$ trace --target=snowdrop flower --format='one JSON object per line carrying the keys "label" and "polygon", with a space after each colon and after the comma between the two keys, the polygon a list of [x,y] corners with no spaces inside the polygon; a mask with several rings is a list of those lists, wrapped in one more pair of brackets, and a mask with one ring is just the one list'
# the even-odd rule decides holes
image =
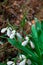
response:
{"label": "snowdrop flower", "polygon": [[25,39],[26,40],[22,42],[22,45],[25,46],[28,44],[29,37],[26,36]]}
{"label": "snowdrop flower", "polygon": [[27,63],[29,65],[31,65],[31,60],[29,59],[28,58]]}
{"label": "snowdrop flower", "polygon": [[22,46],[26,46],[28,42],[27,40],[22,42]]}
{"label": "snowdrop flower", "polygon": [[10,27],[7,29],[7,32],[8,38],[11,34],[12,28]]}
{"label": "snowdrop flower", "polygon": [[25,65],[26,63],[26,59],[25,59],[18,64],[19,65]]}
{"label": "snowdrop flower", "polygon": [[19,55],[19,59],[22,60],[22,59],[26,59],[26,56],[24,55]]}
{"label": "snowdrop flower", "polygon": [[14,65],[16,64],[12,61],[8,61],[7,64],[8,65]]}
{"label": "snowdrop flower", "polygon": [[11,34],[10,38],[13,39],[14,38],[14,34]]}
{"label": "snowdrop flower", "polygon": [[16,31],[14,30],[13,29],[12,34],[14,33],[15,35]]}
{"label": "snowdrop flower", "polygon": [[26,36],[25,38],[28,42],[29,39],[30,38]]}
{"label": "snowdrop flower", "polygon": [[17,31],[13,30],[11,35],[10,36],[11,39],[13,39],[16,33],[16,32]]}
{"label": "snowdrop flower", "polygon": [[7,31],[7,27],[2,29],[1,28],[1,33],[5,33]]}
{"label": "snowdrop flower", "polygon": [[18,37],[21,39],[22,39],[22,35],[21,37],[20,33],[17,32],[16,35]]}
{"label": "snowdrop flower", "polygon": [[30,41],[31,48],[34,49],[35,47],[32,41]]}
{"label": "snowdrop flower", "polygon": [[7,28],[3,28],[1,31],[1,33],[5,33],[7,30],[7,35],[10,36],[11,34],[12,28],[10,27],[5,27]]}
{"label": "snowdrop flower", "polygon": [[6,33],[8,37],[10,37],[12,40],[14,38],[15,34],[16,31],[14,29],[13,32],[11,27],[5,27],[7,28],[3,28],[1,31],[1,33],[3,33],[7,31],[7,33]]}

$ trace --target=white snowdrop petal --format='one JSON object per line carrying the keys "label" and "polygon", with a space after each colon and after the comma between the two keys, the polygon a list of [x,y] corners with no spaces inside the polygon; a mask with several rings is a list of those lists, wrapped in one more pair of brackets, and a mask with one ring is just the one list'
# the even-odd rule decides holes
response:
{"label": "white snowdrop petal", "polygon": [[28,42],[29,41],[23,41],[22,44],[22,46],[26,46]]}
{"label": "white snowdrop petal", "polygon": [[34,49],[35,47],[35,46],[31,40],[30,42],[31,48]]}
{"label": "white snowdrop petal", "polygon": [[10,37],[12,40],[14,38],[15,34],[11,34]]}
{"label": "white snowdrop petal", "polygon": [[23,57],[21,58],[26,59],[26,56],[24,55],[21,56]]}
{"label": "white snowdrop petal", "polygon": [[16,63],[16,65],[19,65],[19,63]]}
{"label": "white snowdrop petal", "polygon": [[28,42],[29,39],[30,38],[26,36],[25,38]]}
{"label": "white snowdrop petal", "polygon": [[19,59],[22,60],[22,56],[20,55],[19,54]]}
{"label": "white snowdrop petal", "polygon": [[7,35],[10,36],[11,35],[11,31],[8,27],[7,31]]}
{"label": "white snowdrop petal", "polygon": [[25,65],[26,63],[26,59],[25,59],[18,64],[20,65]]}
{"label": "white snowdrop petal", "polygon": [[16,34],[18,38],[19,37],[21,39],[22,39],[22,35],[21,37],[20,33],[17,32]]}
{"label": "white snowdrop petal", "polygon": [[15,34],[17,32],[14,30],[11,32]]}
{"label": "white snowdrop petal", "polygon": [[10,38],[13,39],[16,33],[16,32],[17,31],[13,30],[10,35]]}
{"label": "white snowdrop petal", "polygon": [[26,59],[26,56],[24,55],[19,55],[19,59],[22,60],[22,59]]}
{"label": "white snowdrop petal", "polygon": [[16,64],[12,61],[8,61],[7,64],[8,65],[14,65]]}
{"label": "white snowdrop petal", "polygon": [[5,33],[7,29],[7,27],[2,29],[1,28],[1,33]]}
{"label": "white snowdrop petal", "polygon": [[32,65],[30,64],[32,63],[30,59],[28,59],[27,62],[28,65]]}

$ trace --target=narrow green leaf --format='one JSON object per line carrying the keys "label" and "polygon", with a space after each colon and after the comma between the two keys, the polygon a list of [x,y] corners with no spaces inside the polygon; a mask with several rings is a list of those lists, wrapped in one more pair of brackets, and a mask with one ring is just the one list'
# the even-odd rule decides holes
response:
{"label": "narrow green leaf", "polygon": [[41,22],[41,27],[43,31],[43,19]]}
{"label": "narrow green leaf", "polygon": [[39,43],[37,31],[35,25],[33,24],[31,28],[32,32],[32,36],[35,46],[36,51],[40,57],[40,54],[41,56],[39,45]]}
{"label": "narrow green leaf", "polygon": [[35,19],[35,23],[37,31],[41,30],[41,23],[36,17]]}
{"label": "narrow green leaf", "polygon": [[0,63],[0,65],[8,65],[5,63]]}
{"label": "narrow green leaf", "polygon": [[31,28],[32,34],[33,37],[38,40],[38,36],[36,28],[34,24],[33,24]]}

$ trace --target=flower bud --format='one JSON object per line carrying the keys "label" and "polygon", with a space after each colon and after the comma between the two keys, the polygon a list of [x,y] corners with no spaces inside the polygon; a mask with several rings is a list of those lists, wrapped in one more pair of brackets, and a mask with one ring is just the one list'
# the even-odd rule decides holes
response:
{"label": "flower bud", "polygon": [[28,42],[29,41],[23,41],[22,44],[22,46],[26,46]]}
{"label": "flower bud", "polygon": [[12,61],[8,61],[7,64],[8,65],[14,65],[16,64]]}
{"label": "flower bud", "polygon": [[31,60],[29,59],[28,58],[27,63],[29,65],[31,65]]}
{"label": "flower bud", "polygon": [[34,49],[35,47],[32,41],[30,41],[31,48]]}
{"label": "flower bud", "polygon": [[21,39],[22,39],[22,35],[21,37],[20,33],[17,32],[16,34],[18,38],[19,37]]}
{"label": "flower bud", "polygon": [[25,59],[18,64],[20,65],[25,65],[26,63],[26,59]]}
{"label": "flower bud", "polygon": [[7,35],[10,36],[11,35],[11,31],[8,27],[7,31]]}
{"label": "flower bud", "polygon": [[7,29],[8,28],[3,28],[2,30],[1,28],[1,33],[5,33]]}

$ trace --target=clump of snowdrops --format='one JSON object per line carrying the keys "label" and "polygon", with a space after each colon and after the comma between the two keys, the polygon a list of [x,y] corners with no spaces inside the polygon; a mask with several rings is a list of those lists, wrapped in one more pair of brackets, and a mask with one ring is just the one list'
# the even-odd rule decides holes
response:
{"label": "clump of snowdrops", "polygon": [[[11,44],[17,48],[21,51],[21,54],[19,54],[18,60],[19,60],[19,62],[16,62],[14,61],[14,62],[10,61],[7,62],[7,65],[43,65],[43,21],[41,22],[37,18],[34,19],[35,22],[35,24],[33,24],[31,25],[31,33],[25,36],[25,38],[22,37],[22,35],[14,29],[12,29],[12,27],[6,27],[6,28],[1,29],[1,33],[5,33],[6,32],[6,34],[8,36],[7,39],[9,43]],[[4,38],[6,38],[6,37],[4,37],[2,36]],[[17,37],[17,40],[16,37]],[[23,21],[24,22],[24,21]],[[20,52],[19,53],[20,53]]]}

